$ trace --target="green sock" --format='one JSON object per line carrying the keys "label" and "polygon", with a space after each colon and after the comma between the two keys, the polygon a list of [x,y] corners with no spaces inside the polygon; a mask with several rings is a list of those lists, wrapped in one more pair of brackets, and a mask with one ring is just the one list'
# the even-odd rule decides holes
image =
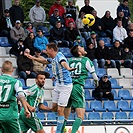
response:
{"label": "green sock", "polygon": [[76,132],[80,126],[82,122],[82,119],[80,118],[76,118],[76,119],[73,124],[72,128],[72,132],[70,133],[76,133]]}
{"label": "green sock", "polygon": [[66,125],[67,119],[64,119],[64,122],[62,128],[61,133],[64,133],[64,130]]}

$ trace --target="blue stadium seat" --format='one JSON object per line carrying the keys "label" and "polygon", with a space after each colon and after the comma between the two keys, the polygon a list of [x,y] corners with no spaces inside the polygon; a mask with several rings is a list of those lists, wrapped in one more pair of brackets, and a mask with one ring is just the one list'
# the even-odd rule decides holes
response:
{"label": "blue stadium seat", "polygon": [[[102,119],[105,120],[106,123],[108,123],[112,122],[112,120],[114,117],[113,113],[111,112],[103,112],[101,116]],[[109,121],[106,121],[107,120]]]}
{"label": "blue stadium seat", "polygon": [[122,100],[120,101],[118,101],[117,104],[117,108],[121,110],[122,111],[132,111],[132,110],[129,106],[128,101]]}
{"label": "blue stadium seat", "polygon": [[59,50],[62,54],[63,52],[63,55],[67,58],[73,57],[72,56],[71,52],[70,54],[70,49],[67,47],[61,47],[63,48],[59,48]]}
{"label": "blue stadium seat", "polygon": [[121,89],[122,87],[123,86],[119,86],[117,80],[115,78],[111,78],[108,80],[110,80],[112,88],[115,89]]}
{"label": "blue stadium seat", "polygon": [[[70,116],[69,114],[68,120],[75,120],[75,113],[70,113]],[[67,122],[67,124],[72,124],[74,122]]]}
{"label": "blue stadium seat", "polygon": [[85,112],[90,112],[94,110],[92,109],[90,109],[89,103],[86,101]]}
{"label": "blue stadium seat", "polygon": [[101,111],[105,112],[107,110],[103,108],[102,107],[102,102],[100,101],[91,101],[90,104],[90,108],[94,110],[92,111],[97,111],[95,112],[100,111],[103,112]]}
{"label": "blue stadium seat", "polygon": [[133,111],[133,99],[130,103],[130,107]]}
{"label": "blue stadium seat", "polygon": [[133,119],[133,112],[129,112],[128,118],[131,119]]}
{"label": "blue stadium seat", "polygon": [[29,88],[30,87],[26,86],[25,81],[24,79],[20,78],[17,79],[22,83],[22,86],[24,90]]}
{"label": "blue stadium seat", "polygon": [[103,40],[105,45],[105,46],[110,47],[114,46],[111,44],[111,39],[108,37],[100,37],[100,40]]}
{"label": "blue stadium seat", "polygon": [[90,91],[87,89],[85,89],[85,100],[95,100],[93,99],[95,98],[90,95]]}
{"label": "blue stadium seat", "polygon": [[115,111],[113,112],[117,111],[120,111],[120,109],[116,108],[115,103],[114,101],[104,101],[103,105],[104,109],[105,109],[110,112]]}
{"label": "blue stadium seat", "polygon": [[[37,112],[36,114],[38,119],[39,118],[41,120],[45,120],[46,118],[44,113]],[[46,123],[42,121],[41,121],[42,124]]]}
{"label": "blue stadium seat", "polygon": [[49,37],[50,35],[50,31],[49,33],[48,27],[42,26],[38,26],[38,29],[41,29],[43,32],[44,36]]}
{"label": "blue stadium seat", "polygon": [[53,76],[52,68],[50,68],[46,67],[45,70],[46,73],[47,71],[50,75],[49,79],[50,78],[54,77]]}
{"label": "blue stadium seat", "polygon": [[114,96],[114,100],[121,100],[121,98],[117,96],[117,93],[115,89],[112,89],[111,92],[112,92]]}
{"label": "blue stadium seat", "polygon": [[108,74],[106,72],[106,69],[104,68],[98,68],[97,70],[97,74],[100,79],[104,74]]}
{"label": "blue stadium seat", "polygon": [[92,84],[91,80],[90,79],[86,79],[84,87],[84,89],[95,89],[95,88]]}
{"label": "blue stadium seat", "polygon": [[118,91],[118,97],[119,97],[124,100],[131,100],[132,98],[130,94],[129,90],[122,89]]}
{"label": "blue stadium seat", "polygon": [[[96,122],[96,120],[100,120],[101,118],[100,117],[100,113],[98,112],[90,112],[88,115],[88,120],[92,120],[93,123],[98,123],[100,122]],[[93,121],[94,119],[95,121]]]}
{"label": "blue stadium seat", "polygon": [[51,125],[58,123],[56,121],[56,116],[54,112],[48,112],[47,116],[47,120],[49,120],[51,121],[47,123]]}
{"label": "blue stadium seat", "polygon": [[115,116],[115,120],[117,123],[117,121],[121,123],[126,122],[127,118],[128,120],[127,113],[125,112],[116,112]]}
{"label": "blue stadium seat", "polygon": [[0,37],[0,46],[3,47],[11,47],[13,45],[8,42],[8,38],[6,37]]}

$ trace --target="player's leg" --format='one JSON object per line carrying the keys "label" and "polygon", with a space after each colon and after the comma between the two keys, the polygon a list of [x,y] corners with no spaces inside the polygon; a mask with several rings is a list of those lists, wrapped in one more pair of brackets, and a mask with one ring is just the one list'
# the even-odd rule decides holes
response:
{"label": "player's leg", "polygon": [[72,89],[72,84],[68,85],[66,85],[59,87],[60,91],[60,93],[58,103],[58,111],[57,109],[58,115],[57,126],[56,133],[61,133],[62,128],[64,121],[64,113],[65,105],[66,107],[68,102]]}
{"label": "player's leg", "polygon": [[6,121],[2,122],[2,126],[3,130],[2,128],[3,132],[1,133],[5,132],[3,133],[9,133],[10,130],[10,133],[21,133],[21,129],[19,124],[18,119],[13,119],[11,120],[4,120]]}
{"label": "player's leg", "polygon": [[76,108],[76,111],[77,117],[74,122],[72,126],[72,132],[70,133],[76,133],[76,132],[82,123],[83,119],[84,119],[85,109],[83,108]]}

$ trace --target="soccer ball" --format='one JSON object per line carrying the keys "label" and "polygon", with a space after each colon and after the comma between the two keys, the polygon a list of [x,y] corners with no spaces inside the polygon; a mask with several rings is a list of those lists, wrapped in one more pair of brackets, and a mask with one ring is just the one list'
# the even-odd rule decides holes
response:
{"label": "soccer ball", "polygon": [[88,25],[90,27],[95,23],[95,19],[93,15],[91,14],[86,14],[82,20],[82,21],[84,25]]}

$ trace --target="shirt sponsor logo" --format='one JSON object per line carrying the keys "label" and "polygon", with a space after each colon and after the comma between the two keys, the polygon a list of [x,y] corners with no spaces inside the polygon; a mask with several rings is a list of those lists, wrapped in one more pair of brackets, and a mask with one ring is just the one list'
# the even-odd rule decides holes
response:
{"label": "shirt sponsor logo", "polygon": [[10,106],[10,104],[5,104],[1,103],[0,106],[0,108],[9,108]]}

